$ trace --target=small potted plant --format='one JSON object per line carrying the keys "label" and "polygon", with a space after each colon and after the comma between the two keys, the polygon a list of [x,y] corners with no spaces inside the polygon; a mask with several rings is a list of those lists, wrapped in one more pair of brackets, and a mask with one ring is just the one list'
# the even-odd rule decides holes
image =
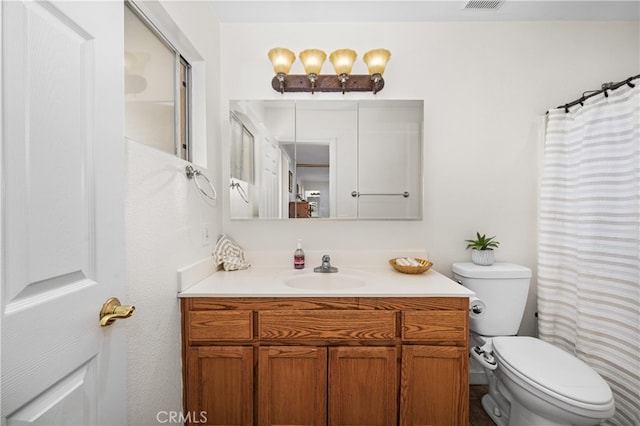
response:
{"label": "small potted plant", "polygon": [[472,248],[472,262],[475,264],[487,266],[493,264],[495,260],[493,249],[498,247],[500,243],[495,240],[495,236],[491,237],[488,237],[484,234],[477,233],[476,239],[464,241],[468,243],[467,249]]}

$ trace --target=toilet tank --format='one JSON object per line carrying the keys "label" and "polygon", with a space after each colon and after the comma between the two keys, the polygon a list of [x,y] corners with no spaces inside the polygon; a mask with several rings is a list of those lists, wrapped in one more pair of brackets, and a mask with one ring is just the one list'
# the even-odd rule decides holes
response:
{"label": "toilet tank", "polygon": [[516,335],[520,326],[527,300],[531,276],[531,270],[523,266],[504,262],[497,262],[489,266],[476,265],[470,262],[453,263],[452,269],[454,280],[473,291],[486,307],[482,315],[469,317],[469,327],[471,331],[484,336],[495,336]]}

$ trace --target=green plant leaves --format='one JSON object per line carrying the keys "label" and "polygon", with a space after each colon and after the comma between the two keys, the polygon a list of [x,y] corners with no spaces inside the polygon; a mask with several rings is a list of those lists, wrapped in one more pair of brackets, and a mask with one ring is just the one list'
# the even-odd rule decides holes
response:
{"label": "green plant leaves", "polygon": [[477,234],[476,239],[470,240],[465,240],[468,244],[466,248],[468,249],[470,248],[478,250],[491,250],[498,247],[500,243],[497,241],[495,241],[496,236],[490,237],[486,237],[486,233],[481,235],[478,231]]}

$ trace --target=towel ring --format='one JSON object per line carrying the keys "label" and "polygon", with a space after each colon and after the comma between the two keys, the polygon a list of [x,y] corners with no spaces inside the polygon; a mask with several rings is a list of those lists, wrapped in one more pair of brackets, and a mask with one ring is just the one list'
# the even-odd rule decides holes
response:
{"label": "towel ring", "polygon": [[232,181],[230,185],[231,189],[236,189],[243,201],[248,204],[249,202],[248,198],[246,193],[239,182],[234,182]]}
{"label": "towel ring", "polygon": [[[211,200],[215,202],[217,195],[215,188],[211,182],[207,177],[202,171],[195,169],[191,165],[187,165],[185,169],[186,175],[189,180],[193,179],[195,185],[202,195]],[[199,183],[197,177],[200,176],[205,180],[212,191],[213,195],[209,195],[206,191],[203,190]]]}

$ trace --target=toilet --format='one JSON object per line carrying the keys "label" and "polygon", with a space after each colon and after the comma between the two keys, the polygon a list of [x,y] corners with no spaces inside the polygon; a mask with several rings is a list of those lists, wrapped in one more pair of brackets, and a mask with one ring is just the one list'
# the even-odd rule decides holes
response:
{"label": "toilet", "polygon": [[597,425],[614,414],[615,406],[611,389],[597,372],[581,360],[557,346],[533,337],[517,336],[527,299],[532,271],[524,266],[503,262],[497,262],[489,266],[476,265],[469,262],[454,263],[452,268],[454,280],[473,291],[476,296],[470,299],[470,359],[475,360],[483,367],[490,392],[482,397],[482,407],[498,426],[552,426],[565,425],[582,426]]}

